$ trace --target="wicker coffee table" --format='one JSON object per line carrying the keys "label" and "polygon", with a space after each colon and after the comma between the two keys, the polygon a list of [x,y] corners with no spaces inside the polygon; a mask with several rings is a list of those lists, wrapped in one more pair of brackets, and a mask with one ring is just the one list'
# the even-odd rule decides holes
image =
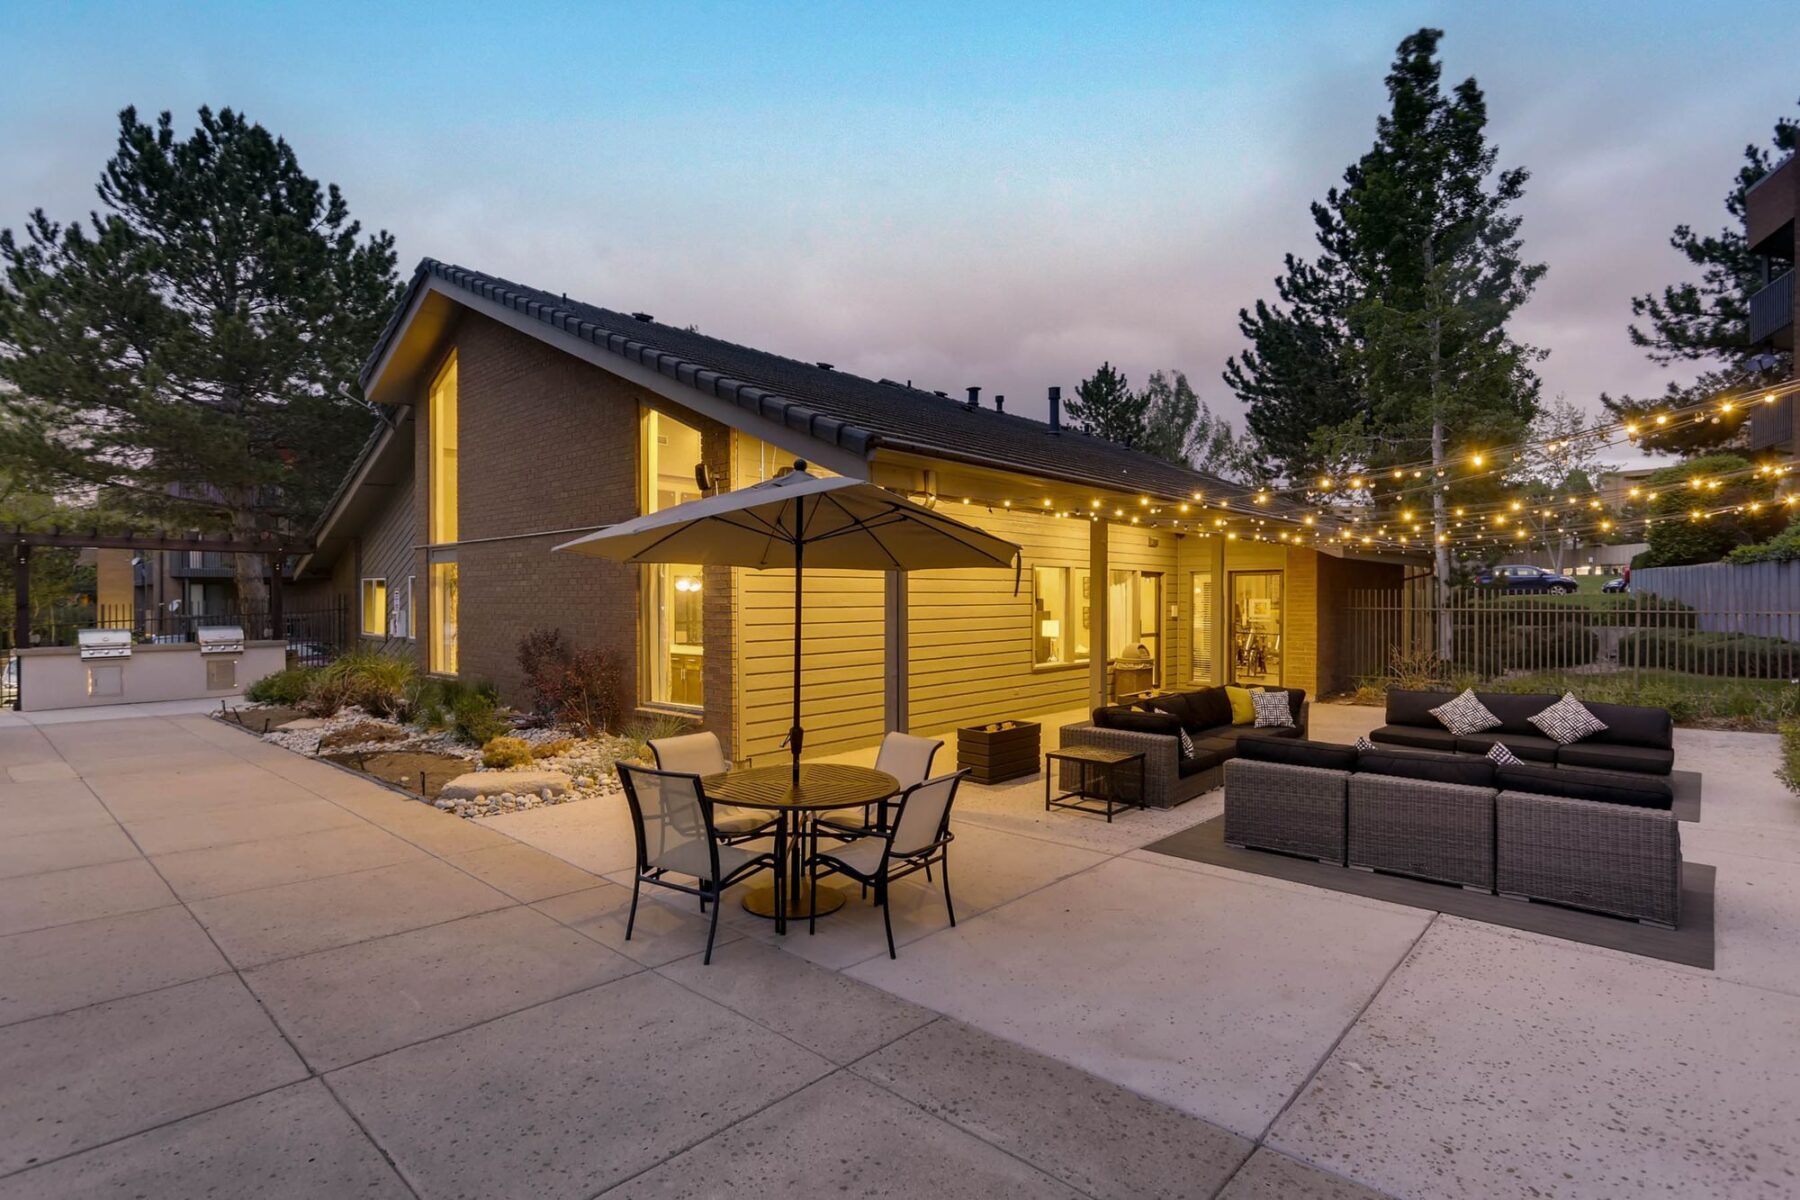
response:
{"label": "wicker coffee table", "polygon": [[[1060,807],[1104,816],[1110,824],[1115,812],[1130,807],[1142,808],[1146,782],[1145,754],[1140,751],[1125,751],[1082,746],[1052,750],[1045,753],[1045,811]],[[1077,787],[1053,795],[1053,776],[1058,762],[1078,765]],[[1118,800],[1119,772],[1129,770],[1133,763],[1136,768],[1138,785],[1135,802]],[[1103,790],[1094,789],[1097,781]]]}

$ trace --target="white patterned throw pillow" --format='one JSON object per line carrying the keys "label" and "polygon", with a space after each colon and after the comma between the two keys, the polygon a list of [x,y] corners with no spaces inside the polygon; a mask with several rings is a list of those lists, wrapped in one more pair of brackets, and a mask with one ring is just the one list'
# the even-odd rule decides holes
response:
{"label": "white patterned throw pillow", "polygon": [[1291,727],[1295,724],[1291,710],[1289,693],[1285,689],[1251,692],[1255,716],[1254,726],[1259,728],[1278,727]]}
{"label": "white patterned throw pillow", "polygon": [[1608,727],[1583,706],[1571,692],[1566,692],[1563,698],[1528,720],[1550,738],[1562,745],[1567,745],[1594,734],[1606,731]]}
{"label": "white patterned throw pillow", "polygon": [[1486,753],[1486,757],[1498,766],[1512,766],[1525,765],[1523,760],[1521,759],[1502,743],[1495,742]]}
{"label": "white patterned throw pillow", "polygon": [[1470,735],[1499,727],[1503,722],[1482,704],[1472,690],[1468,689],[1446,704],[1429,710],[1447,730],[1456,735]]}
{"label": "white patterned throw pillow", "polygon": [[1376,745],[1366,736],[1358,736],[1354,742],[1354,747],[1359,751],[1372,751],[1376,749]]}
{"label": "white patterned throw pillow", "polygon": [[1183,728],[1178,730],[1178,734],[1181,754],[1184,759],[1196,758],[1197,750],[1187,730]]}

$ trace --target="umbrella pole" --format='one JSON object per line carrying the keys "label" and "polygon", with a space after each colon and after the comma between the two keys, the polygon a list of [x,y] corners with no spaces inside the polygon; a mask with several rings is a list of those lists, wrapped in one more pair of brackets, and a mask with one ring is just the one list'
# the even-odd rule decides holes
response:
{"label": "umbrella pole", "polygon": [[794,634],[792,700],[792,724],[789,731],[792,765],[791,782],[798,786],[804,734],[801,723],[802,649],[802,604],[803,552],[804,544],[801,520],[796,512],[796,536],[794,546]]}

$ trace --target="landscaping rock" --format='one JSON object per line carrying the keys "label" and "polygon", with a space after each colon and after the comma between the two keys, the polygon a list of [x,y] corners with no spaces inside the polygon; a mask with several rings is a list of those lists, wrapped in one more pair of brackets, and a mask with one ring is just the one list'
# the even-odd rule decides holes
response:
{"label": "landscaping rock", "polygon": [[322,718],[301,718],[287,722],[276,727],[279,731],[288,732],[297,732],[317,730],[324,728],[327,724],[327,720]]}
{"label": "landscaping rock", "polygon": [[519,792],[561,794],[571,788],[571,777],[561,772],[540,770],[473,771],[459,776],[444,785],[439,794],[439,799],[469,800],[481,797],[502,797],[510,793],[515,800]]}

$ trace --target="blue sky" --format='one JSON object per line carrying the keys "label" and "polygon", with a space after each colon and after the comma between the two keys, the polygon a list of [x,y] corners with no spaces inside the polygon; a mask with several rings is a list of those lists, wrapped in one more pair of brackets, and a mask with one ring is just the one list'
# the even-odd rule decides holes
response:
{"label": "blue sky", "polygon": [[200,103],[240,108],[291,141],[309,173],[341,184],[360,219],[396,233],[404,270],[426,254],[811,360],[954,392],[973,383],[1039,413],[1046,384],[1072,386],[1104,358],[1138,381],[1155,367],[1183,368],[1214,407],[1237,413],[1218,371],[1240,346],[1235,310],[1267,294],[1284,252],[1310,248],[1308,207],[1370,143],[1394,45],[1421,24],[1444,27],[1447,76],[1475,75],[1487,93],[1502,163],[1533,171],[1524,211],[1527,250],[1551,269],[1517,331],[1550,351],[1545,390],[1591,406],[1599,391],[1659,390],[1665,376],[1627,343],[1628,297],[1681,276],[1666,236],[1679,220],[1714,229],[1740,150],[1793,108],[1800,86],[1771,48],[1792,23],[1788,5],[1747,0],[1702,11],[1682,3],[1020,4],[724,5],[346,4],[6,3],[0,74],[0,224],[16,227],[34,206],[64,218],[88,212],[121,106],[189,118]]}

